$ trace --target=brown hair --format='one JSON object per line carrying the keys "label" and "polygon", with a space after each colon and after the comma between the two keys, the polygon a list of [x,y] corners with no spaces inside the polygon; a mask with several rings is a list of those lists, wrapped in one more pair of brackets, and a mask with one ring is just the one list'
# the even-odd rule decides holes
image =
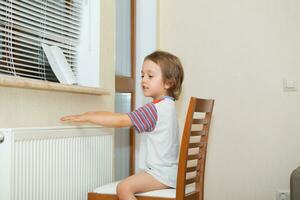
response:
{"label": "brown hair", "polygon": [[164,83],[166,83],[170,85],[170,87],[167,91],[169,96],[173,97],[176,101],[177,100],[181,92],[182,88],[181,86],[184,78],[184,73],[182,65],[180,59],[176,56],[164,51],[156,51],[152,53],[145,57],[144,61],[149,60],[150,60],[160,66],[162,73]]}

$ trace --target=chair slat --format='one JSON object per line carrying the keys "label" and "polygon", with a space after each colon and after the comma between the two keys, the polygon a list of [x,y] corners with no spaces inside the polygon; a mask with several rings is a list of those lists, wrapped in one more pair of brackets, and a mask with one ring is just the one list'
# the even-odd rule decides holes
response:
{"label": "chair slat", "polygon": [[202,131],[191,131],[191,136],[201,136],[206,135],[207,132],[204,130],[200,130]]}
{"label": "chair slat", "polygon": [[197,166],[193,166],[195,167],[187,167],[186,172],[192,172],[197,171]]}
{"label": "chair slat", "polygon": [[213,100],[197,99],[195,108],[195,112],[211,112],[213,107],[214,101],[215,100]]}
{"label": "chair slat", "polygon": [[207,119],[193,119],[193,124],[207,124],[208,123]]}
{"label": "chair slat", "polygon": [[196,177],[188,179],[185,181],[186,185],[193,183],[195,183],[197,179],[196,178]]}
{"label": "chair slat", "polygon": [[199,155],[197,154],[193,154],[195,155],[188,155],[188,160],[194,160],[198,159]]}
{"label": "chair slat", "polygon": [[202,142],[198,142],[200,143],[189,143],[189,148],[196,148],[200,147],[200,148],[204,146],[204,143]]}

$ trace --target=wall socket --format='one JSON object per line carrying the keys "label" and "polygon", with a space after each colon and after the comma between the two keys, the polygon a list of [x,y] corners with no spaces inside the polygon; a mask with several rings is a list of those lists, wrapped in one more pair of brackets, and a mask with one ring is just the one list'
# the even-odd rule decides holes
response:
{"label": "wall socket", "polygon": [[285,92],[293,92],[297,91],[297,80],[295,79],[284,79],[283,82],[283,88]]}
{"label": "wall socket", "polygon": [[278,190],[276,194],[276,200],[290,200],[290,191],[288,190]]}

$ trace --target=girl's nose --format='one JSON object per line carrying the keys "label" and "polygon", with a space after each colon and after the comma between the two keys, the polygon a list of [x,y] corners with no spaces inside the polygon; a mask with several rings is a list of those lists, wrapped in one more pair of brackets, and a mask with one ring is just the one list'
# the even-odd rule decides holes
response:
{"label": "girl's nose", "polygon": [[142,83],[146,83],[147,80],[145,76],[143,77],[142,78]]}

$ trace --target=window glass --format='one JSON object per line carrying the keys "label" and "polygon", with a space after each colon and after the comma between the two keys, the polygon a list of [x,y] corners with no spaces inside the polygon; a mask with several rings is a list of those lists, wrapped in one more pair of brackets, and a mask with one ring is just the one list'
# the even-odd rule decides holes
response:
{"label": "window glass", "polygon": [[[130,164],[129,160],[130,154],[130,139],[129,135],[130,133],[130,129],[128,128],[121,128],[119,129],[115,129],[115,180],[120,180],[128,176],[129,176],[129,168]],[[130,112],[131,106],[131,93],[116,93],[115,98],[115,108],[116,112],[122,113],[126,113]]]}
{"label": "window glass", "polygon": [[116,75],[125,76],[131,77],[131,1],[129,0],[116,0]]}

